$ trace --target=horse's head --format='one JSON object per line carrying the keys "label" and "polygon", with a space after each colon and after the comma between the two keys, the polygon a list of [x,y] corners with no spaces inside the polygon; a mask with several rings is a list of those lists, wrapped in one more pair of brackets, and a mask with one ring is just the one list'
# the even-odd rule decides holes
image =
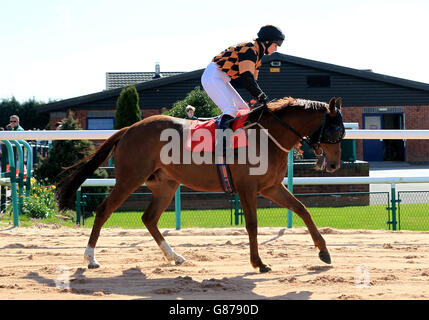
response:
{"label": "horse's head", "polygon": [[329,103],[329,113],[326,114],[324,124],[316,134],[318,136],[320,144],[315,145],[315,151],[317,159],[315,168],[318,170],[325,170],[330,173],[334,172],[340,168],[341,160],[341,142],[345,135],[345,131],[341,112],[342,98],[332,98]]}

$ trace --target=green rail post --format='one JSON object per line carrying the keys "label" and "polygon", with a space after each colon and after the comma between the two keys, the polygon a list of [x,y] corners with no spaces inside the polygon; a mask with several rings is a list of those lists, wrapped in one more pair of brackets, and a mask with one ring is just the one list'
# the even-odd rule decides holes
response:
{"label": "green rail post", "polygon": [[393,182],[391,185],[391,203],[392,219],[391,224],[392,222],[392,230],[397,230],[397,226],[396,209],[396,202],[397,204],[396,197],[396,190],[395,185]]}
{"label": "green rail post", "polygon": [[0,140],[0,142],[4,144],[6,146],[7,150],[8,159],[9,165],[9,175],[11,186],[12,209],[13,211],[13,219],[14,227],[18,227],[19,225],[19,215],[20,211],[18,203],[17,195],[16,180],[16,172],[14,152],[12,146],[12,145],[9,141],[5,140]]}
{"label": "green rail post", "polygon": [[81,225],[85,226],[85,209],[87,205],[87,194],[83,194],[82,196],[81,207],[81,219],[82,223]]}
{"label": "green rail post", "polygon": [[239,209],[239,198],[238,194],[235,193],[234,196],[234,200],[235,216],[235,225],[238,226],[239,224],[239,218],[240,214]]}
{"label": "green rail post", "polygon": [[16,147],[18,154],[18,163],[19,167],[18,170],[18,183],[19,189],[18,191],[19,197],[18,199],[19,207],[20,212],[23,206],[24,188],[24,163],[23,150],[21,145],[18,141],[14,140],[10,140],[12,143],[16,145]]}
{"label": "green rail post", "polygon": [[[288,158],[288,172],[287,170],[288,176],[288,188],[291,193],[293,193],[293,170],[294,154],[294,150],[293,148],[289,151]],[[290,209],[288,209],[287,212],[287,228],[292,228],[293,223],[292,219],[293,219],[292,213]]]}
{"label": "green rail post", "polygon": [[33,166],[33,153],[32,148],[29,143],[23,140],[19,140],[19,143],[23,144],[24,146],[27,150],[27,172],[25,182],[25,194],[27,198],[30,195],[31,187],[31,178]]}
{"label": "green rail post", "polygon": [[175,208],[176,226],[176,230],[180,230],[181,228],[181,187],[180,184],[175,194]]}
{"label": "green rail post", "polygon": [[[6,177],[6,162],[8,161],[5,161],[7,157],[7,150],[5,145],[1,143],[0,142],[0,147],[2,152],[4,161],[1,161],[1,167],[0,171],[1,173],[1,177]],[[6,208],[6,186],[2,185],[0,187],[0,212],[4,211]]]}

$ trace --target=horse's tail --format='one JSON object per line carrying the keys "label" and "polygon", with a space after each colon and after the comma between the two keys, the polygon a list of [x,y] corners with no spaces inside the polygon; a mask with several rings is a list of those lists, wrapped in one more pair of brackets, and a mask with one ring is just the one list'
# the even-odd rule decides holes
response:
{"label": "horse's tail", "polygon": [[77,168],[72,174],[59,182],[56,187],[56,200],[58,201],[59,209],[62,210],[73,207],[73,199],[77,190],[86,179],[107,159],[110,154],[110,152],[116,145],[125,133],[128,127],[125,127],[114,134],[101,145],[98,148],[94,153],[76,163],[70,167],[66,168],[61,174],[62,175],[71,169]]}

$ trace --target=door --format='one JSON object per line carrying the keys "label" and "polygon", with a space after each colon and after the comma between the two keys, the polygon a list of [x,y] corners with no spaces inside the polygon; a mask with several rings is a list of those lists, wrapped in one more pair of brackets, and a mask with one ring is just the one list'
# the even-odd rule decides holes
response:
{"label": "door", "polygon": [[[384,139],[384,161],[405,161],[405,144],[404,140],[394,140]],[[383,115],[383,119],[382,121],[383,125],[383,129],[404,129],[404,120],[403,114],[395,113],[393,114],[387,114]]]}
{"label": "door", "polygon": [[[364,158],[365,161],[383,161],[384,159],[383,153],[384,149],[384,143],[382,139],[371,139],[369,140],[363,140],[363,144]],[[373,130],[380,130],[382,127],[382,115],[373,115],[375,114],[367,115],[363,114],[363,123],[364,129]]]}

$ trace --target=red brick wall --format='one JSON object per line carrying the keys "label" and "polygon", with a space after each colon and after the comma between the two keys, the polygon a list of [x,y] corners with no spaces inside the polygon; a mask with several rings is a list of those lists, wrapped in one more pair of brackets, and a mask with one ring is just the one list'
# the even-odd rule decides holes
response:
{"label": "red brick wall", "polygon": [[[87,110],[74,110],[73,112],[75,120],[76,119],[83,130],[86,130],[86,120]],[[50,126],[51,130],[55,130],[56,129],[55,124],[58,122],[63,120],[65,118],[63,117],[59,118],[55,117],[51,117],[50,120]],[[69,113],[69,109],[67,112],[67,117]]]}
{"label": "red brick wall", "polygon": [[78,122],[82,129],[85,130],[87,129],[87,124],[86,120],[87,110],[75,110],[74,112],[73,110],[74,116],[74,117]]}
{"label": "red brick wall", "polygon": [[[405,129],[415,130],[422,129],[429,129],[429,106],[411,106],[405,108]],[[406,162],[429,162],[429,140],[406,140]]]}
{"label": "red brick wall", "polygon": [[[363,129],[363,122],[362,115],[363,107],[343,107],[342,109],[343,121],[346,122],[350,122],[359,123],[359,129]],[[363,160],[363,144],[361,139],[357,139],[356,142],[356,159],[359,160]]]}
{"label": "red brick wall", "polygon": [[159,109],[146,109],[144,110],[143,111],[143,117],[146,118],[150,116],[155,115],[161,114],[161,110]]}
{"label": "red brick wall", "polygon": [[[404,106],[405,125],[405,129],[414,130],[422,130],[429,129],[429,106]],[[410,162],[429,162],[429,140],[406,140],[406,150],[405,161]],[[360,107],[344,107],[342,110],[343,118],[344,122],[359,122],[359,129],[363,129],[363,122],[362,115],[364,106]],[[363,160],[363,143],[361,139],[356,139],[356,152],[358,160]]]}
{"label": "red brick wall", "polygon": [[55,130],[56,128],[56,123],[62,121],[63,119],[64,118],[59,118],[60,117],[56,118],[50,118],[50,130]]}

